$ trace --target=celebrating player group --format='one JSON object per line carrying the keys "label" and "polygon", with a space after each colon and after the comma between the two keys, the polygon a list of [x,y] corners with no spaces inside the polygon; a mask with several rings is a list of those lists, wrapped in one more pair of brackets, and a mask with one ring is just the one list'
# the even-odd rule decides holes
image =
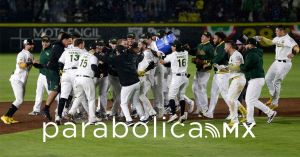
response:
{"label": "celebrating player group", "polygon": [[[228,108],[228,123],[230,127],[240,123],[244,123],[249,126],[256,125],[254,117],[254,106],[267,115],[267,123],[271,123],[277,113],[275,110],[278,106],[282,81],[292,67],[292,59],[299,51],[299,47],[286,31],[284,26],[280,25],[276,27],[276,38],[270,39],[260,36],[249,38],[245,36],[235,40],[228,39],[223,32],[217,32],[213,34],[209,32],[204,32],[201,37],[201,42],[195,48],[189,47],[188,42],[184,44],[175,37],[172,32],[146,33],[137,38],[132,32],[124,38],[112,38],[107,42],[100,39],[87,46],[86,42],[81,38],[80,34],[60,32],[55,42],[51,43],[50,38],[44,33],[41,38],[42,44],[39,60],[35,60],[31,52],[34,47],[34,41],[30,39],[23,40],[23,50],[17,55],[15,72],[9,78],[15,98],[6,114],[1,116],[2,123],[9,124],[19,123],[12,117],[23,102],[28,75],[32,67],[39,69],[39,74],[37,82],[36,97],[33,111],[28,114],[32,116],[43,115],[48,122],[53,120],[58,124],[68,121],[76,122],[80,119],[88,121],[91,125],[104,120],[108,120],[113,117],[125,122],[127,126],[133,126],[136,122],[147,123],[155,117],[160,119],[166,116],[168,124],[177,121],[181,123],[188,119],[188,114],[199,117],[214,118],[214,112],[220,93]],[[263,52],[258,43],[263,42],[268,45],[275,45],[275,60],[265,75],[263,67]],[[259,100],[260,94],[266,81],[270,95],[270,100],[264,103]],[[190,72],[194,75],[192,85],[194,97],[194,102],[185,95],[189,82]],[[212,80],[211,97],[209,102],[207,95],[207,84],[212,73]],[[112,106],[108,106],[108,93],[112,93]],[[46,102],[42,105],[44,89],[48,94]],[[197,71],[188,71],[188,66],[196,66]],[[154,99],[152,103],[147,96],[151,91]],[[56,109],[50,107],[56,101],[58,105]],[[193,65],[188,65],[191,55]],[[55,116],[51,111],[55,109]]]}

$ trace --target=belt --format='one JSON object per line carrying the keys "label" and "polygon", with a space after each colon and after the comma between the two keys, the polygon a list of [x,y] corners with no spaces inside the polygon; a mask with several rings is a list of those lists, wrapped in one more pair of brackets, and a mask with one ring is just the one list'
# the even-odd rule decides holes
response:
{"label": "belt", "polygon": [[185,73],[177,73],[176,76],[187,76],[187,74]]}
{"label": "belt", "polygon": [[64,69],[64,71],[67,70],[73,69],[77,69],[77,67],[72,67],[70,68]]}
{"label": "belt", "polygon": [[284,60],[278,60],[276,61],[286,63],[288,61]]}
{"label": "belt", "polygon": [[92,77],[85,75],[76,75],[76,77],[81,77],[92,78]]}

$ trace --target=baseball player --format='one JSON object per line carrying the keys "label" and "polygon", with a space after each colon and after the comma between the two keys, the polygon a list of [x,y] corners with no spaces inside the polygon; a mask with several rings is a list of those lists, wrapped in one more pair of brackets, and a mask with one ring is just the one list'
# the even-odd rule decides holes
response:
{"label": "baseball player", "polygon": [[[229,126],[233,126],[235,123],[239,123],[238,116],[238,107],[242,105],[241,104],[238,100],[239,97],[246,83],[246,80],[244,75],[240,70],[239,66],[241,65],[239,64],[244,64],[244,62],[242,54],[235,49],[235,43],[232,41],[229,41],[225,42],[225,51],[230,55],[228,69],[229,69],[231,82],[228,91],[228,95],[229,108],[231,120],[229,123]],[[246,121],[245,117],[242,121],[242,123]]]}
{"label": "baseball player", "polygon": [[182,43],[177,40],[176,39],[172,45],[172,53],[168,55],[167,55],[165,59],[160,61],[161,64],[171,63],[171,68],[172,76],[171,83],[169,89],[169,105],[171,109],[171,115],[168,121],[168,123],[175,121],[178,117],[176,113],[176,109],[175,102],[176,97],[179,97],[179,101],[181,112],[180,110],[180,115],[179,122],[182,122],[181,123],[187,119],[187,112],[185,112],[185,103],[186,103],[184,99],[185,92],[188,85],[187,71],[188,63],[188,52],[182,49]]}
{"label": "baseball player", "polygon": [[[46,67],[41,67],[39,70],[39,75],[37,81],[36,94],[35,99],[35,103],[33,107],[33,111],[27,114],[33,116],[40,115],[40,110],[42,102],[43,97],[44,89],[48,92],[46,93],[49,94],[48,86],[46,77],[47,69]],[[48,63],[51,53],[50,38],[47,36],[45,35],[41,37],[42,43],[42,49],[40,55],[40,64],[46,65]]]}
{"label": "baseball player", "polygon": [[13,91],[14,92],[15,100],[10,107],[5,115],[1,116],[1,120],[6,124],[12,124],[17,123],[19,122],[15,120],[14,121],[13,116],[23,102],[23,100],[25,93],[26,82],[34,60],[33,55],[29,52],[33,50],[34,46],[33,40],[31,39],[27,39],[23,41],[23,45],[24,47],[22,51],[18,53],[16,60],[16,68],[14,72],[11,76],[9,80],[10,80]]}
{"label": "baseball player", "polygon": [[226,65],[228,65],[228,56],[224,49],[225,45],[225,41],[226,35],[222,32],[216,32],[213,38],[213,41],[216,46],[215,48],[213,61],[205,66],[213,65],[214,66],[215,74],[213,78],[211,90],[211,96],[209,108],[207,112],[204,111],[204,116],[209,118],[213,118],[213,116],[214,110],[218,100],[219,92],[222,96],[227,105],[229,104],[227,100],[227,96],[229,85],[229,72],[227,68],[226,69]]}
{"label": "baseball player", "polygon": [[[158,118],[160,118],[163,116],[164,112],[164,105],[163,86],[163,80],[164,76],[163,65],[161,64],[157,64],[157,66],[155,67],[152,75],[154,75],[154,83],[152,87],[151,88],[153,92],[154,100],[154,105],[157,109],[158,113]],[[149,49],[150,49],[159,53],[160,53],[160,57],[162,53],[159,51],[154,40],[152,39],[152,35],[148,34],[147,37],[146,41]],[[160,61],[158,60],[153,62],[155,62],[155,63]]]}
{"label": "baseball player", "polygon": [[98,115],[101,117],[106,117],[107,113],[106,108],[107,110],[107,94],[109,85],[108,74],[108,65],[105,61],[105,56],[108,50],[109,50],[105,45],[104,41],[102,40],[98,40],[94,43],[96,44],[95,54],[94,54],[97,58],[99,62],[99,66],[98,64],[99,70],[99,74],[102,76],[98,76],[96,83],[96,86],[99,86],[99,90],[98,103],[96,113]]}
{"label": "baseball player", "polygon": [[[147,48],[147,44],[146,41],[144,41],[139,43],[139,46],[144,57],[142,61],[139,63],[138,67],[138,71],[141,73],[143,73],[141,77],[139,77],[141,82],[140,97],[139,95],[140,101],[141,101],[145,111],[145,116],[146,118],[151,117],[151,118],[156,115],[156,111],[153,108],[151,104],[151,103],[147,97],[147,94],[154,80],[150,77],[153,75],[150,75],[151,70],[149,70],[153,67],[154,69],[154,59],[158,57],[156,52],[152,51],[151,50]],[[151,63],[152,67],[148,67]]]}
{"label": "baseball player", "polygon": [[88,112],[88,121],[90,124],[94,124],[98,122],[100,120],[96,117],[96,113],[95,99],[96,95],[95,90],[95,86],[93,78],[98,75],[98,59],[92,54],[88,52],[84,51],[80,56],[78,62],[79,63],[75,74],[74,87],[75,100],[73,101],[75,102],[77,101],[82,103],[84,106],[86,99],[88,103],[88,109],[86,109]]}
{"label": "baseball player", "polygon": [[130,102],[132,102],[135,107],[140,118],[140,121],[146,123],[148,122],[144,114],[144,111],[141,105],[139,100],[140,92],[140,82],[137,69],[138,68],[138,64],[143,60],[143,56],[139,54],[138,54],[140,50],[139,51],[138,43],[134,42],[131,46],[131,48],[124,52],[123,52],[116,57],[114,59],[112,62],[116,67],[120,82],[122,86],[121,93],[121,108],[123,113],[125,117],[127,126],[131,126],[134,125],[134,124],[130,115],[128,104]]}
{"label": "baseball player", "polygon": [[[105,61],[108,65],[108,75],[109,85],[111,89],[113,97],[113,103],[111,111],[111,116],[115,116],[119,115],[120,101],[121,86],[117,70],[114,64],[111,64],[112,62],[115,58],[122,50],[120,49],[116,49],[117,47],[117,40],[115,39],[111,39],[109,44],[111,48],[105,55]],[[119,45],[118,47],[120,47]],[[121,47],[123,47],[122,45]]]}
{"label": "baseball player", "polygon": [[208,32],[204,32],[201,37],[201,42],[202,43],[197,46],[196,58],[193,58],[193,63],[197,64],[196,65],[197,71],[194,77],[194,79],[192,87],[195,98],[195,100],[197,108],[194,114],[196,114],[200,115],[200,111],[202,114],[208,110],[208,101],[206,89],[207,83],[209,79],[210,75],[210,71],[212,67],[213,66],[206,66],[206,64],[210,63],[214,56],[214,49],[211,43],[210,44],[211,38],[211,34]]}
{"label": "baseball player", "polygon": [[276,116],[277,112],[272,110],[260,101],[259,100],[260,94],[265,82],[264,80],[263,59],[263,54],[262,50],[256,47],[257,43],[256,39],[251,38],[249,39],[248,39],[246,47],[248,52],[245,57],[245,63],[240,65],[240,66],[241,71],[245,74],[247,80],[249,80],[247,89],[246,93],[247,115],[247,120],[246,124],[249,126],[254,125],[256,125],[254,118],[254,107],[258,108],[260,110],[268,116],[268,121],[266,122],[271,123],[274,117]]}
{"label": "baseball player", "polygon": [[[71,43],[71,39],[70,35],[66,33],[62,33],[60,36],[60,37],[56,43],[54,43],[48,64],[46,65],[48,69],[46,76],[48,84],[48,90],[50,91],[50,95],[49,93],[43,112],[46,118],[51,121],[52,119],[49,109],[55,98],[58,94],[60,92],[60,88],[59,84],[60,80],[59,67],[58,61],[60,57],[64,51]],[[44,65],[39,64],[42,66]]]}
{"label": "baseball player", "polygon": [[60,79],[61,86],[61,90],[58,109],[58,114],[55,119],[55,123],[59,124],[61,123],[62,113],[66,103],[70,95],[74,85],[75,72],[76,72],[79,62],[79,58],[82,53],[83,53],[85,44],[83,40],[82,39],[78,39],[74,40],[73,45],[72,47],[66,49],[62,54],[58,61],[59,67],[59,68],[62,72],[61,81]]}
{"label": "baseball player", "polygon": [[270,67],[265,77],[267,86],[268,86],[269,92],[271,96],[269,100],[266,104],[267,105],[272,109],[274,109],[278,107],[279,100],[281,88],[281,84],[283,80],[286,76],[290,70],[292,66],[292,58],[293,58],[295,54],[299,53],[299,47],[293,38],[290,37],[286,31],[284,26],[280,25],[278,26],[277,26],[275,31],[276,35],[276,37],[272,40],[268,39],[264,37],[257,37],[260,39],[265,43],[268,45],[274,45],[276,46],[275,53],[275,60]]}

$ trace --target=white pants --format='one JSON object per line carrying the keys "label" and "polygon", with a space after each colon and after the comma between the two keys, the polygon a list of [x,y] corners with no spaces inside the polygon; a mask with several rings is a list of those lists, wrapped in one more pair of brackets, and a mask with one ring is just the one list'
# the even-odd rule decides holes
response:
{"label": "white pants", "polygon": [[163,67],[164,72],[163,87],[163,94],[164,102],[164,106],[167,106],[169,102],[168,94],[169,90],[169,88],[171,80],[172,75],[171,74],[171,68],[165,67]]}
{"label": "white pants", "polygon": [[231,82],[228,92],[228,96],[229,108],[231,120],[232,122],[236,123],[240,122],[238,120],[238,108],[241,104],[238,99],[246,83],[246,80],[244,75],[241,75],[241,76],[234,78]]}
{"label": "white pants", "polygon": [[13,91],[15,98],[14,102],[12,104],[18,108],[19,108],[22,103],[23,103],[25,92],[25,88],[26,82],[24,83],[18,80],[13,79],[11,78],[10,80]]}
{"label": "white pants", "polygon": [[154,100],[154,106],[160,109],[163,109],[164,102],[163,91],[163,78],[164,76],[163,65],[159,64],[158,65],[154,70],[154,85],[151,87],[153,92]]}
{"label": "white pants", "polygon": [[111,111],[112,115],[117,115],[118,113],[118,112],[120,105],[121,102],[120,101],[121,86],[120,84],[119,77],[114,76],[112,75],[108,75],[109,84],[111,88],[113,96],[113,102],[112,109]]}
{"label": "white pants", "polygon": [[145,116],[146,118],[153,115],[156,115],[156,112],[153,108],[150,101],[149,100],[147,96],[148,91],[150,90],[151,84],[147,79],[147,77],[145,76],[140,78],[141,83],[140,90],[140,94],[139,98],[142,103],[145,113]]}
{"label": "white pants", "polygon": [[291,68],[292,67],[292,63],[291,61],[287,61],[286,63],[275,60],[270,67],[265,77],[267,86],[268,86],[269,92],[273,99],[272,104],[278,105],[278,103],[280,95],[281,88],[281,84],[283,80]]}
{"label": "white pants", "polygon": [[195,104],[196,104],[198,110],[200,109],[201,112],[206,112],[208,109],[208,105],[207,88],[207,83],[209,79],[210,75],[210,73],[208,72],[203,72],[197,71],[193,81],[192,87],[194,95],[195,100]]}
{"label": "white pants", "polygon": [[35,103],[33,107],[33,111],[38,112],[40,112],[40,110],[43,99],[44,90],[46,90],[47,94],[49,94],[48,85],[47,81],[46,76],[40,73],[37,80],[36,94],[35,99]]}
{"label": "white pants", "polygon": [[61,77],[61,89],[60,98],[63,98],[68,99],[73,89],[74,83],[75,74],[75,70],[71,69],[69,70],[68,70],[64,73],[63,74]]}
{"label": "white pants", "polygon": [[172,100],[170,99],[176,100],[177,97],[179,101],[184,100],[185,100],[185,95],[186,89],[188,85],[188,81],[189,81],[187,77],[185,76],[177,76],[176,74],[172,74],[171,85],[170,83],[169,92],[169,96],[168,96],[170,100]]}
{"label": "white pants", "polygon": [[138,114],[140,117],[140,119],[143,119],[144,117],[144,111],[141,105],[139,100],[140,92],[140,82],[139,82],[129,86],[122,86],[121,93],[121,108],[124,115],[126,119],[126,121],[132,121],[132,118],[131,118],[128,106],[129,102],[132,102],[136,109]]}
{"label": "white pants", "polygon": [[258,100],[260,96],[262,88],[263,88],[264,84],[264,78],[255,78],[257,79],[252,79],[248,81],[248,85],[246,93],[246,101],[245,99],[247,106],[247,122],[252,123],[254,123],[255,122],[254,117],[254,107],[258,108],[260,110],[265,113],[268,117],[272,115],[275,112],[269,109],[271,108],[268,107],[260,101]]}
{"label": "white pants", "polygon": [[[89,122],[95,122],[96,120],[95,111],[96,113],[95,98],[95,86],[94,82],[92,78],[82,77],[76,77],[74,82],[75,86],[74,91],[75,95],[75,99],[77,102],[77,100],[83,103],[83,105],[86,97],[88,104],[88,110]],[[73,109],[73,106],[72,107]]]}
{"label": "white pants", "polygon": [[100,79],[98,79],[97,84],[99,87],[99,92],[98,101],[97,110],[99,110],[101,114],[102,113],[106,114],[107,104],[107,100],[108,84],[108,76],[104,77]]}
{"label": "white pants", "polygon": [[227,75],[227,73],[225,74],[215,74],[213,78],[211,90],[211,95],[210,104],[208,112],[212,114],[214,113],[215,108],[218,101],[219,93],[220,93],[224,100],[227,105],[227,107],[229,103],[227,97],[229,86],[229,72]]}

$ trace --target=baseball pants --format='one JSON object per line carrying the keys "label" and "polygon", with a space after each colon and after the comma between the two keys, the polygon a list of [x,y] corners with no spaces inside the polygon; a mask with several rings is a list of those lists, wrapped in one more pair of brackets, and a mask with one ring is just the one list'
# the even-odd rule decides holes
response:
{"label": "baseball pants", "polygon": [[111,75],[108,75],[108,78],[110,86],[112,90],[113,98],[113,103],[111,111],[111,115],[115,116],[116,115],[118,114],[118,110],[119,110],[121,101],[120,99],[121,87],[119,79],[119,77]]}
{"label": "baseball pants", "polygon": [[241,104],[238,99],[246,83],[246,80],[244,75],[240,76],[233,78],[229,87],[228,92],[228,96],[229,108],[231,120],[232,122],[237,123],[239,122],[238,117],[238,108]]}
{"label": "baseball pants", "polygon": [[258,108],[260,110],[270,117],[274,112],[268,107],[260,101],[259,100],[260,94],[265,82],[264,78],[256,78],[248,81],[248,85],[246,93],[246,97],[247,113],[247,122],[251,123],[255,123],[254,116],[254,107]]}
{"label": "baseball pants", "polygon": [[121,93],[121,108],[124,115],[126,119],[126,121],[132,121],[132,118],[131,118],[128,106],[129,102],[132,102],[135,107],[140,118],[140,120],[144,119],[145,118],[144,111],[141,105],[139,100],[140,92],[140,82],[138,82],[134,84],[129,86],[122,86]]}
{"label": "baseball pants", "polygon": [[207,83],[209,79],[210,75],[210,73],[208,72],[203,72],[197,71],[193,81],[192,87],[194,95],[195,101],[195,103],[197,107],[197,112],[199,112],[201,111],[202,113],[207,111],[208,109],[208,105],[207,88]]}
{"label": "baseball pants", "polygon": [[107,99],[108,85],[109,79],[108,81],[108,76],[104,77],[100,79],[98,79],[97,84],[99,87],[99,93],[98,100],[97,111],[98,111],[102,114],[106,114],[107,106]]}
{"label": "baseball pants", "polygon": [[281,84],[283,80],[286,76],[290,70],[292,66],[292,62],[287,60],[286,62],[280,62],[276,60],[275,60],[270,67],[265,77],[267,86],[268,86],[269,92],[272,98],[273,98],[272,103],[273,104],[278,106],[280,94],[281,88]]}

